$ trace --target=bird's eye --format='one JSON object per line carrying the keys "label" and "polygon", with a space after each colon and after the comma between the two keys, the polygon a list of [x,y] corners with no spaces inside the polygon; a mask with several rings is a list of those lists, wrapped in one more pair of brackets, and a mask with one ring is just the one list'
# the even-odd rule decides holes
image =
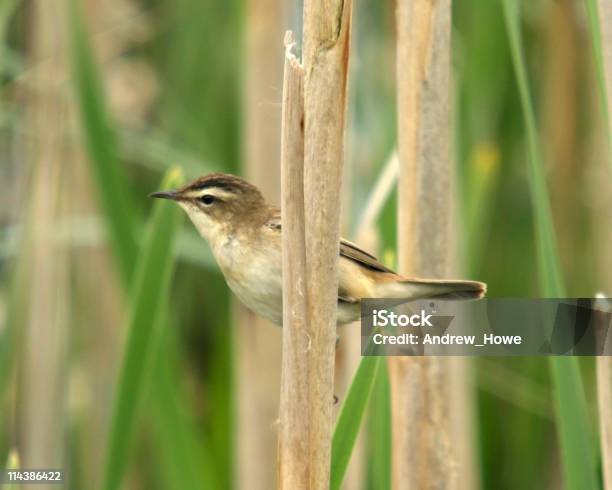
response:
{"label": "bird's eye", "polygon": [[204,205],[208,206],[212,205],[215,201],[217,199],[213,196],[208,194],[201,196],[200,200]]}

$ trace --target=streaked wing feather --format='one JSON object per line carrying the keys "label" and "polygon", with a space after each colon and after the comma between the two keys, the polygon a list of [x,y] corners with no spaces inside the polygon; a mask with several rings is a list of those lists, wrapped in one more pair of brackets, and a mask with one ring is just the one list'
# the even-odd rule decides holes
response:
{"label": "streaked wing feather", "polygon": [[393,273],[393,271],[379,262],[376,257],[363,250],[353,243],[345,239],[341,238],[340,243],[340,255],[346,258],[354,261],[366,267],[375,271]]}
{"label": "streaked wing feather", "polygon": [[[370,269],[375,271],[393,273],[393,271],[379,262],[375,256],[365,251],[352,242],[341,237],[339,250],[341,256],[358,263]],[[268,226],[278,229],[281,227],[281,216],[280,209],[275,208],[268,223]]]}

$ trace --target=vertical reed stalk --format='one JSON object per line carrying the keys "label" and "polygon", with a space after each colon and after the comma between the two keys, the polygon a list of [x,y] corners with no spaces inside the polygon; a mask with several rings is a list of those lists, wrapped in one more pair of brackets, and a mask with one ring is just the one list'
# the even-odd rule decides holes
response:
{"label": "vertical reed stalk", "polygon": [[602,51],[603,70],[605,79],[607,112],[609,118],[612,114],[612,5],[609,1],[603,0],[597,0],[598,9],[600,40]]}
{"label": "vertical reed stalk", "polygon": [[310,353],[310,345],[307,324],[306,291],[306,264],[304,198],[304,140],[303,69],[291,52],[292,39],[289,32],[285,42],[287,48],[283,88],[283,103],[281,165],[283,248],[283,341],[278,462],[278,489],[308,488],[310,468],[308,403],[309,391],[308,360]]}
{"label": "vertical reed stalk", "polygon": [[64,449],[65,356],[69,319],[68,262],[65,248],[55,239],[58,224],[65,215],[67,198],[71,190],[64,185],[65,170],[73,157],[68,130],[70,121],[74,114],[69,110],[64,79],[66,67],[64,29],[62,10],[43,0],[32,3],[31,18],[31,64],[38,67],[30,80],[27,113],[28,134],[27,146],[32,179],[28,197],[29,204],[28,231],[24,260],[27,264],[27,321],[22,335],[24,340],[18,406],[19,452],[23,468],[58,468],[64,465]]}
{"label": "vertical reed stalk", "polygon": [[[333,1],[309,0],[304,3],[303,60],[303,116],[299,107],[300,79],[298,64],[290,58],[286,62],[283,121],[282,161],[283,173],[283,248],[284,290],[283,368],[281,398],[279,454],[279,489],[321,489],[329,487],[332,428],[333,390],[338,275],[337,270],[339,238],[341,181],[343,159],[351,11],[351,1]],[[291,166],[300,164],[299,138],[303,129],[303,183],[300,169]]]}
{"label": "vertical reed stalk", "polygon": [[452,408],[450,412],[450,428],[452,439],[451,445],[456,464],[457,475],[456,490],[478,490],[481,486],[481,470],[479,454],[479,438],[477,385],[475,360],[467,357],[453,357],[448,359],[450,372],[450,404]]}
{"label": "vertical reed stalk", "polygon": [[[610,119],[612,112],[612,4],[605,0],[587,0],[587,4],[593,36],[593,45],[602,101],[606,118],[606,128],[608,132],[608,152],[612,146],[612,126]],[[604,483],[604,490],[612,490],[612,359],[608,357],[597,357],[597,394],[599,406],[599,424]],[[610,234],[609,228],[599,227],[599,235],[605,240]],[[601,256],[603,265],[610,259],[603,246]],[[612,162],[612,155],[608,155],[608,162]],[[603,279],[609,281],[609,275]]]}
{"label": "vertical reed stalk", "polygon": [[[276,433],[274,423],[278,415],[281,350],[281,331],[239,304],[239,322],[237,332],[237,432],[241,436],[236,440],[237,448],[236,482],[239,489],[267,490],[275,486]],[[261,189],[264,195],[270,202],[279,203],[280,193],[280,179],[279,175],[281,116],[279,101],[281,94],[283,71],[281,40],[283,13],[283,2],[279,0],[251,0],[247,2],[246,23],[246,69],[244,90],[246,118],[245,123],[245,170],[247,178]]]}
{"label": "vertical reed stalk", "polygon": [[598,357],[596,362],[599,417],[600,435],[600,440],[602,456],[603,486],[604,490],[612,490],[612,359],[609,351],[607,356],[602,356]]}
{"label": "vertical reed stalk", "polygon": [[574,200],[567,199],[567,195],[572,195],[583,170],[578,153],[578,76],[580,72],[578,54],[581,50],[579,31],[573,0],[562,0],[550,4],[545,36],[544,75],[540,92],[542,96],[542,137],[544,161],[549,162],[551,183],[551,199],[552,207],[555,211],[553,217],[558,239],[560,257],[568,278],[579,277],[579,272],[585,266],[578,261],[573,260],[582,234],[577,231],[580,221],[579,208]]}
{"label": "vertical reed stalk", "polygon": [[[448,274],[451,253],[451,177],[453,173],[449,152],[450,130],[450,61],[451,7],[450,0],[431,1],[427,0],[398,0],[396,13],[397,40],[398,147],[400,164],[398,226],[399,266],[402,273],[438,277]],[[395,489],[452,488],[456,482],[449,424],[449,379],[448,360],[441,358],[397,358],[389,359],[392,395],[393,433],[393,485]]]}
{"label": "vertical reed stalk", "polygon": [[[605,119],[605,127],[607,131],[608,145],[609,152],[612,144],[612,127],[610,123],[610,118],[612,115],[612,5],[606,0],[585,0],[589,23],[592,47],[597,75],[597,81],[600,94],[602,112]],[[608,157],[608,163],[612,165],[612,158]]]}
{"label": "vertical reed stalk", "polygon": [[307,322],[310,350],[307,371],[309,380],[308,389],[309,456],[310,462],[309,489],[328,488],[330,477],[334,366],[338,280],[338,259],[341,195],[341,181],[344,156],[344,139],[352,6],[352,0],[307,0],[304,5],[303,50],[304,78],[304,199],[305,221]]}
{"label": "vertical reed stalk", "polygon": [[[589,16],[595,60],[603,110],[606,117],[605,124],[608,140],[608,152],[612,151],[612,124],[610,120],[612,116],[612,4],[605,0],[586,0]],[[604,486],[605,490],[612,490],[612,359],[608,357],[599,357],[596,364],[598,392],[600,439],[602,453]],[[598,234],[602,239],[603,244],[607,242],[612,234],[606,224],[610,223],[610,216],[609,212],[604,216],[603,226],[599,227]],[[600,249],[601,264],[605,266],[609,259],[609,255],[604,244]],[[612,167],[612,155],[608,154],[608,162]],[[609,275],[603,278],[609,283]],[[609,182],[609,179],[603,180]]]}

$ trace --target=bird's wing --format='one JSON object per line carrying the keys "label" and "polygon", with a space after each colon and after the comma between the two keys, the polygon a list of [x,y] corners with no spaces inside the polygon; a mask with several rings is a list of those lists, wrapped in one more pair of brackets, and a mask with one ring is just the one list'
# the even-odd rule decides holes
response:
{"label": "bird's wing", "polygon": [[[340,239],[339,250],[340,256],[353,261],[371,270],[379,272],[394,273],[392,270],[381,264],[375,256],[365,251],[355,244],[343,238]],[[270,218],[267,224],[268,227],[279,230],[281,229],[281,214],[279,209],[274,208]]]}
{"label": "bird's wing", "polygon": [[393,271],[380,263],[376,257],[360,248],[355,244],[341,237],[340,242],[340,256],[341,256],[354,261],[363,266],[375,271],[393,273]]}

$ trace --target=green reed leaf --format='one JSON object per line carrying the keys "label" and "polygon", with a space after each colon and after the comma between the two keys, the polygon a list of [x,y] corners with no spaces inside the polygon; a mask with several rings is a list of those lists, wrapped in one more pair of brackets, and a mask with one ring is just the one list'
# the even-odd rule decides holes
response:
{"label": "green reed leaf", "polygon": [[[153,369],[155,384],[150,387],[149,397],[154,419],[154,428],[159,442],[158,446],[163,456],[162,460],[167,478],[163,488],[179,490],[192,489],[219,488],[208,447],[194,435],[197,433],[194,419],[188,411],[189,403],[182,389],[181,376],[179,369],[180,350],[178,345],[177,330],[167,319],[163,324]],[[168,314],[162,316],[168,319]]]}
{"label": "green reed leaf", "polygon": [[374,382],[381,358],[377,356],[363,356],[350,386],[338,418],[332,441],[330,489],[335,490],[339,489],[345,475],[353,448],[356,441]]}
{"label": "green reed leaf", "polygon": [[80,114],[81,129],[84,137],[98,195],[107,221],[110,245],[113,250],[124,283],[129,284],[137,252],[136,230],[132,203],[130,199],[128,180],[119,159],[119,153],[115,135],[108,116],[102,83],[94,60],[90,43],[84,25],[79,0],[69,0],[69,24],[71,55],[73,76]]}
{"label": "green reed leaf", "polygon": [[[129,305],[130,313],[127,325],[127,341],[120,373],[106,456],[102,489],[107,490],[118,490],[127,464],[130,442],[135,428],[138,411],[138,404],[147,373],[152,368],[149,362],[152,352],[156,352],[156,335],[161,322],[160,317],[166,312],[162,306],[167,296],[171,274],[174,262],[174,244],[182,214],[179,208],[167,202],[159,202],[155,203],[153,213],[148,224],[145,238],[135,266],[135,276]],[[168,173],[162,184],[162,188],[170,188],[178,185],[182,179],[181,171],[175,168]]]}
{"label": "green reed leaf", "polygon": [[[538,134],[534,109],[530,93],[521,37],[519,7],[517,0],[502,0],[513,65],[519,92],[526,130],[529,156],[528,161],[528,175],[535,216],[535,232],[541,292],[545,297],[562,297],[566,295],[565,285],[563,281],[544,170],[544,164]],[[597,488],[590,427],[585,394],[577,360],[571,357],[550,357],[550,364],[556,411],[556,420],[560,443],[566,488],[570,490],[584,490]]]}
{"label": "green reed leaf", "polygon": [[368,488],[379,490],[391,490],[391,453],[392,449],[391,432],[391,398],[389,377],[387,364],[384,360],[378,369],[372,392],[368,419],[368,451],[367,455],[368,471]]}

